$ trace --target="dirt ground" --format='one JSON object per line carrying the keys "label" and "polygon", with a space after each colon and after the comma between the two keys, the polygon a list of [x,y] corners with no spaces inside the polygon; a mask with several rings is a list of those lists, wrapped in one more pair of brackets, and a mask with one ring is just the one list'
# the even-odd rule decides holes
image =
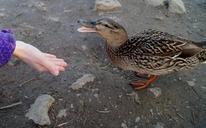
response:
{"label": "dirt ground", "polygon": [[[155,29],[164,31],[196,41],[206,40],[206,4],[205,0],[184,0],[187,10],[187,14],[181,16],[169,13],[165,8],[154,8],[145,4],[143,0],[119,0],[122,5],[122,10],[112,13],[102,14],[94,11],[94,0],[0,0],[0,28],[8,27],[13,29],[17,39],[22,40],[40,48],[41,50],[56,54],[58,57],[62,57],[70,64],[70,68],[57,77],[54,77],[46,73],[40,74],[18,60],[14,60],[7,65],[0,69],[0,107],[21,101],[22,104],[9,109],[0,110],[0,128],[41,128],[26,118],[25,114],[33,103],[36,98],[41,94],[51,94],[56,100],[49,113],[52,124],[47,128],[57,128],[59,124],[66,123],[62,128],[127,128],[163,128],[206,128],[206,78],[206,66],[202,65],[191,71],[170,74],[161,77],[149,88],[158,87],[162,90],[161,96],[157,98],[147,89],[136,92],[127,84],[136,79],[134,73],[122,70],[117,68],[110,63],[104,48],[104,42],[98,35],[89,33],[79,33],[75,30],[78,28],[77,20],[81,18],[91,18],[96,19],[102,17],[109,17],[114,19],[123,25],[131,36],[132,35],[145,29]],[[73,91],[69,89],[70,85],[83,75],[89,73],[94,74],[96,77],[94,82],[88,84],[83,88],[77,91]],[[57,118],[57,112],[62,109],[67,109],[67,117]],[[139,96],[139,101],[135,100],[134,94]]]}

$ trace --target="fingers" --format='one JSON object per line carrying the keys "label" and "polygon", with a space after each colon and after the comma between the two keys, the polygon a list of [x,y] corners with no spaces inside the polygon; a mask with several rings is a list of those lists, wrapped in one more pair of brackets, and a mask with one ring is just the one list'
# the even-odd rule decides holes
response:
{"label": "fingers", "polygon": [[46,57],[53,58],[57,58],[55,55],[47,53],[44,53]]}
{"label": "fingers", "polygon": [[58,67],[59,71],[65,71],[65,67],[60,66]]}
{"label": "fingers", "polygon": [[40,65],[45,68],[36,68],[38,71],[43,72],[49,71],[52,75],[57,76],[58,76],[61,71],[65,71],[65,67],[67,66],[67,63],[62,59],[56,57],[55,55],[47,53],[43,53],[40,58],[40,56],[37,57],[41,60],[38,61],[39,65]]}
{"label": "fingers", "polygon": [[51,59],[52,62],[59,66],[66,67],[67,67],[68,64],[62,59],[54,58],[56,59]]}
{"label": "fingers", "polygon": [[37,70],[39,72],[44,72],[49,70],[43,66],[39,64],[35,63],[36,64],[31,64],[31,66]]}

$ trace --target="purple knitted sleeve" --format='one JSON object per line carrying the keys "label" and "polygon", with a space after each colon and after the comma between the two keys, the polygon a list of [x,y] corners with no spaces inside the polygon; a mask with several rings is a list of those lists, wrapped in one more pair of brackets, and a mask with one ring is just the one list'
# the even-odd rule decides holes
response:
{"label": "purple knitted sleeve", "polygon": [[13,53],[16,46],[16,42],[15,38],[12,33],[11,30],[7,29],[3,29],[5,30],[1,30],[0,33],[0,67],[1,67],[7,63],[8,63],[8,62],[11,58]]}

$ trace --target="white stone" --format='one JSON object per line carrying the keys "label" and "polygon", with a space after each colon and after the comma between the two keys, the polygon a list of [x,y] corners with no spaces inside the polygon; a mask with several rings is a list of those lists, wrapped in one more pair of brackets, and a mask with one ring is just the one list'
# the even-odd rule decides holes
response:
{"label": "white stone", "polygon": [[0,12],[0,18],[6,17],[5,16],[5,14]]}
{"label": "white stone", "polygon": [[57,117],[60,118],[68,116],[67,115],[66,111],[68,110],[65,109],[61,109],[58,113]]}
{"label": "white stone", "polygon": [[119,1],[117,0],[96,0],[95,3],[95,10],[98,11],[112,11],[117,10],[121,8],[121,5]]}
{"label": "white stone", "polygon": [[129,94],[126,95],[133,97],[131,98],[133,98],[135,103],[140,104],[141,104],[141,102],[139,96],[137,92],[133,92]]}
{"label": "white stone", "polygon": [[136,117],[135,121],[137,124],[140,120],[140,117],[138,117],[140,116]]}
{"label": "white stone", "polygon": [[155,87],[153,88],[149,88],[149,91],[153,93],[156,99],[157,98],[161,95],[161,89],[159,87]]}
{"label": "white stone", "polygon": [[154,128],[164,128],[164,124],[160,122],[156,122],[158,123],[155,125],[154,124]]}
{"label": "white stone", "polygon": [[94,93],[94,97],[97,98],[100,96],[96,93],[95,95]]}
{"label": "white stone", "polygon": [[59,17],[56,17],[50,16],[49,15],[48,20],[55,22],[59,22]]}
{"label": "white stone", "polygon": [[195,86],[195,81],[194,80],[192,81],[187,81],[187,84],[190,86]]}
{"label": "white stone", "polygon": [[32,104],[29,110],[26,114],[25,116],[34,121],[34,123],[41,125],[49,125],[51,124],[48,114],[49,109],[55,100],[52,96],[45,94],[46,95],[42,95],[38,97],[35,101],[33,105]]}
{"label": "white stone", "polygon": [[126,123],[122,123],[121,126],[123,128],[128,128],[127,124]]}
{"label": "white stone", "polygon": [[86,75],[82,75],[84,76],[80,78],[69,87],[74,90],[78,90],[82,88],[83,88],[83,86],[89,82],[93,82],[95,78],[95,76],[91,74],[84,74]]}
{"label": "white stone", "polygon": [[165,5],[164,4],[164,1],[166,0],[145,0],[146,4],[156,7]]}
{"label": "white stone", "polygon": [[170,0],[169,3],[169,11],[173,13],[182,14],[186,13],[186,9],[182,0]]}
{"label": "white stone", "polygon": [[86,45],[83,45],[81,46],[82,50],[85,50],[83,51],[87,50],[87,46]]}
{"label": "white stone", "polygon": [[35,2],[34,5],[34,7],[41,11],[47,11],[47,7],[46,7],[45,3],[41,2]]}

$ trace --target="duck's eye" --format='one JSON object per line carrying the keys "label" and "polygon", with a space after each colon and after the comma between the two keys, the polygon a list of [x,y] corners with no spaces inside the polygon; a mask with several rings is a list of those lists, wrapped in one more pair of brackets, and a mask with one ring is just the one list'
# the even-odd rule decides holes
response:
{"label": "duck's eye", "polygon": [[105,24],[104,26],[109,28],[109,25]]}
{"label": "duck's eye", "polygon": [[107,24],[104,24],[105,27],[112,29],[112,27]]}

